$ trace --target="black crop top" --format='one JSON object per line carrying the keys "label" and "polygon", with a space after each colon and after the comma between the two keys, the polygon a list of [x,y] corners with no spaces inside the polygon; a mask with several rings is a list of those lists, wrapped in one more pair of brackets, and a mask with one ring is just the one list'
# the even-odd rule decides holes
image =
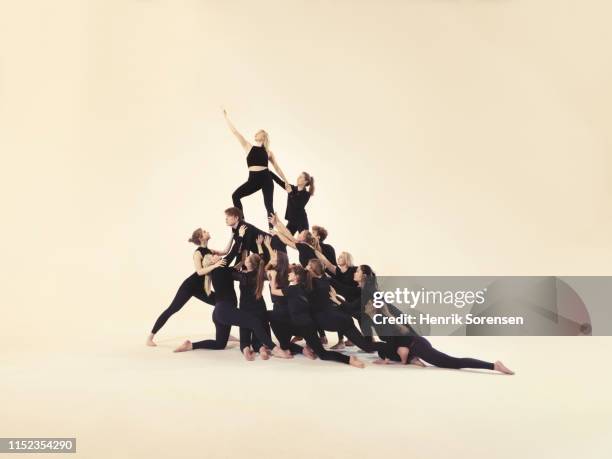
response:
{"label": "black crop top", "polygon": [[247,156],[247,163],[248,167],[255,166],[262,166],[267,167],[269,158],[268,159],[268,154],[264,146],[253,146],[252,147]]}

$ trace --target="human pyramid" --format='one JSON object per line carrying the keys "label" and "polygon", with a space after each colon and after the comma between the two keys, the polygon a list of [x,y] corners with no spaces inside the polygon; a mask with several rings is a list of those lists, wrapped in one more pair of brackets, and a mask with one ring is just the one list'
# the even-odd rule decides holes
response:
{"label": "human pyramid", "polygon": [[[366,364],[358,357],[340,352],[348,346],[356,346],[366,353],[378,352],[377,364],[409,364],[425,367],[429,365],[452,369],[471,368],[492,370],[506,374],[514,374],[501,361],[490,362],[469,358],[456,358],[434,349],[428,340],[407,327],[394,336],[382,336],[371,318],[373,293],[377,291],[376,275],[368,264],[355,265],[349,252],[341,252],[337,257],[333,247],[326,242],[327,232],[322,226],[309,226],[306,207],[315,190],[314,179],[308,172],[301,172],[294,185],[288,181],[269,147],[269,135],[262,129],[254,135],[254,144],[249,143],[235,127],[224,109],[223,113],[229,128],[244,149],[249,173],[247,181],[232,193],[233,206],[225,210],[225,223],[232,228],[232,237],[223,251],[209,248],[210,233],[201,228],[195,229],[188,241],[198,246],[193,256],[195,272],[182,283],[169,307],[158,317],[147,340],[147,345],[155,347],[154,337],[173,314],[178,312],[193,296],[215,307],[212,317],[216,330],[215,338],[196,342],[186,341],[174,351],[181,352],[198,349],[223,350],[233,338],[230,334],[232,325],[240,327],[240,349],[247,361],[254,361],[257,355],[264,361],[272,356],[289,360],[298,353],[310,359],[330,360],[361,368]],[[244,220],[241,199],[261,190],[269,222],[269,232],[265,232]],[[273,208],[274,181],[287,192],[286,225],[279,219]],[[338,332],[338,343],[327,350],[326,331]],[[297,250],[300,264],[288,264],[287,247]],[[262,293],[267,280],[273,305],[269,311]],[[388,304],[376,311],[390,316],[398,311],[393,305]],[[373,327],[378,333],[379,340],[374,340],[371,333]],[[236,281],[239,285],[239,301],[234,286]],[[267,168],[270,162],[278,174]],[[277,342],[272,341],[272,331]]]}

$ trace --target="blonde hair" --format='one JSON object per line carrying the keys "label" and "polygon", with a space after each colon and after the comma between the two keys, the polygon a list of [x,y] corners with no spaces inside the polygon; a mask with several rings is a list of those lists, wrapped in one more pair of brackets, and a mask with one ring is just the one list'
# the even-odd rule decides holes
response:
{"label": "blonde hair", "polygon": [[340,253],[340,256],[343,256],[345,259],[346,264],[348,267],[352,267],[354,266],[354,262],[353,257],[350,253],[344,251]]}
{"label": "blonde hair", "polygon": [[257,131],[256,135],[260,133],[263,134],[264,138],[264,140],[262,143],[267,152],[269,149],[270,142],[268,133],[265,130],[261,129],[258,131]]}

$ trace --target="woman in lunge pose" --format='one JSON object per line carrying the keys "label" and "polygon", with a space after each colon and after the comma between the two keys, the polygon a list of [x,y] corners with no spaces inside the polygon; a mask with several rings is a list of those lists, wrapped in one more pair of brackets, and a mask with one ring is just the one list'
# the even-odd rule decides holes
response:
{"label": "woman in lunge pose", "polygon": [[[231,327],[233,325],[252,330],[258,340],[271,350],[275,357],[288,358],[287,354],[281,348],[274,344],[267,332],[263,321],[251,313],[237,308],[237,299],[234,287],[234,269],[223,266],[219,266],[212,270],[210,274],[215,292],[215,308],[213,314],[213,320],[216,330],[216,338],[212,340],[205,340],[193,343],[187,339],[175,352],[181,352],[196,349],[209,349],[220,350],[226,347]],[[247,227],[241,227],[239,231],[240,236],[244,235]],[[208,254],[206,258],[214,256]]]}
{"label": "woman in lunge pose", "polygon": [[[266,131],[262,130],[257,131],[254,137],[255,144],[253,145],[246,140],[234,126],[229,119],[226,111],[224,109],[223,113],[230,130],[236,137],[247,155],[247,164],[249,171],[248,180],[234,191],[232,198],[234,206],[242,210],[243,208],[241,199],[258,191],[262,190],[265,205],[267,212],[267,217],[274,213],[273,202],[273,197],[274,185],[271,171],[268,168],[269,161],[285,183],[289,183],[277,162],[275,155],[269,148],[269,137]],[[289,192],[292,188],[287,184],[285,189]]]}
{"label": "woman in lunge pose", "polygon": [[314,193],[314,178],[308,172],[302,172],[298,177],[295,185],[290,184],[287,188],[287,183],[279,178],[276,174],[272,173],[272,178],[282,187],[288,191],[287,203],[285,217],[287,221],[286,227],[291,235],[309,229],[309,223],[305,207],[311,197]]}
{"label": "woman in lunge pose", "polygon": [[224,261],[219,259],[209,265],[203,264],[205,255],[211,254],[211,250],[207,247],[210,239],[210,234],[201,228],[197,228],[193,233],[188,242],[195,244],[197,248],[193,255],[193,261],[195,268],[195,272],[182,283],[169,307],[163,311],[156,321],[145,343],[149,346],[157,346],[153,340],[156,334],[165,324],[170,317],[181,309],[191,297],[195,297],[202,301],[215,306],[215,294],[209,290],[205,291],[205,275],[209,273],[215,268],[223,266]]}

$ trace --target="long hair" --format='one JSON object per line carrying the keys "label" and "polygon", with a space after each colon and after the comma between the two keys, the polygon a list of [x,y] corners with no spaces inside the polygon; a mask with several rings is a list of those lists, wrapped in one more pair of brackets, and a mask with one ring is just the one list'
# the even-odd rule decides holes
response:
{"label": "long hair", "polygon": [[298,283],[301,287],[308,291],[312,290],[312,277],[311,273],[304,268],[298,264],[292,264],[289,268],[289,272],[291,272],[297,277]]}
{"label": "long hair", "polygon": [[308,188],[308,192],[310,196],[314,195],[315,190],[315,186],[314,177],[307,172],[303,171],[302,174],[304,177],[306,181],[306,185]]}
{"label": "long hair", "polygon": [[269,262],[265,268],[266,271],[270,271],[272,270],[276,271],[276,280],[277,288],[282,289],[288,286],[288,270],[289,264],[287,254],[284,252],[277,252],[276,264]]}
{"label": "long hair", "polygon": [[262,298],[263,287],[265,278],[265,264],[262,258],[257,254],[253,253],[247,258],[253,267],[253,269],[256,273],[255,280],[256,278],[256,284],[255,293],[256,299]]}
{"label": "long hair", "polygon": [[378,287],[376,275],[375,273],[369,265],[360,265],[359,267],[365,277],[363,284],[362,291],[362,297],[369,298],[373,296],[374,292],[378,291]]}

